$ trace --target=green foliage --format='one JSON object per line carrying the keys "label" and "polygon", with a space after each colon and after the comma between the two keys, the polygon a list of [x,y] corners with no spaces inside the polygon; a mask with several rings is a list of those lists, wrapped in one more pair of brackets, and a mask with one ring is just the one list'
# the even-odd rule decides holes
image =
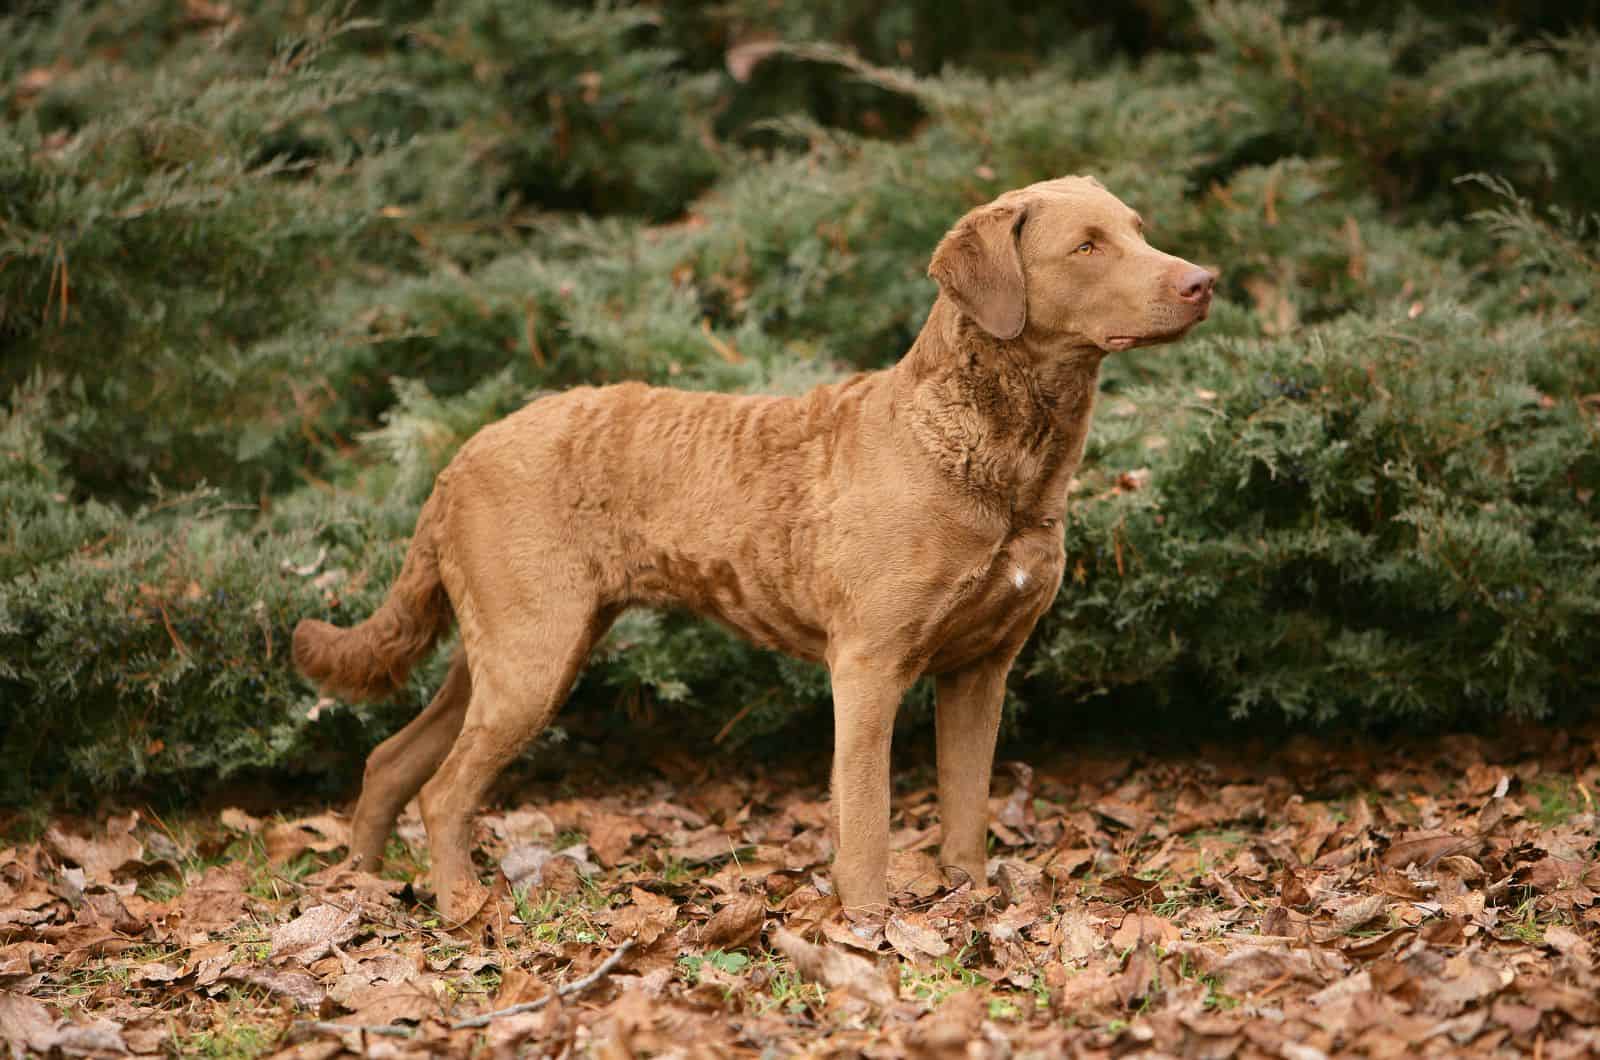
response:
{"label": "green foliage", "polygon": [[[300,178],[301,165],[288,156],[264,153],[274,130],[372,91],[368,78],[343,72],[324,76],[283,56],[263,60],[252,78],[230,77],[223,57],[184,50],[131,85],[117,83],[128,70],[91,61],[58,78],[42,67],[50,87],[0,133],[0,247],[0,327],[22,354],[0,362],[0,385],[13,386],[41,367],[70,378],[82,394],[69,431],[48,428],[55,448],[69,459],[73,476],[91,491],[124,499],[151,475],[190,486],[206,478],[255,485],[249,439],[274,417],[290,353],[279,337],[306,317],[326,276],[351,264],[351,241],[374,222],[365,212]],[[349,152],[328,163],[335,170],[351,163]],[[23,31],[19,51],[35,36]]]}
{"label": "green foliage", "polygon": [[[591,7],[470,0],[440,5],[400,30],[405,51],[370,65],[404,71],[405,86],[348,114],[340,124],[409,136],[421,133],[431,142],[422,150],[429,165],[386,166],[383,170],[387,199],[453,221],[496,213],[522,203],[606,213],[624,211],[662,218],[673,216],[718,173],[720,160],[704,128],[718,83],[716,76],[683,70],[677,52],[659,42],[659,16],[643,8],[602,3]],[[442,194],[434,182],[442,167],[452,184]]]}
{"label": "green foliage", "polygon": [[[1592,703],[1600,654],[1597,233],[1600,187],[1587,179],[1585,151],[1600,120],[1595,34],[1538,4],[1499,24],[1429,3],[1370,12],[1339,4],[1158,3],[1042,21],[1028,5],[657,5],[390,0],[349,11],[275,0],[244,11],[155,0],[87,0],[0,19],[7,121],[0,135],[0,393],[0,801],[24,802],[156,781],[181,791],[242,770],[293,772],[336,784],[437,682],[442,657],[418,674],[399,709],[319,705],[285,659],[292,624],[308,615],[348,623],[369,613],[394,573],[431,478],[469,434],[544,389],[629,378],[696,388],[796,391],[849,370],[891,364],[911,342],[933,296],[926,255],[956,215],[1005,188],[1065,172],[1094,172],[1152,219],[1157,245],[1224,269],[1213,319],[1188,343],[1108,360],[1102,405],[1068,525],[1069,579],[1013,681],[1023,724],[1090,695],[1177,711],[1376,723],[1550,713]],[[575,695],[586,708],[657,713],[733,745],[820,721],[826,676],[682,616],[636,614],[619,623]]]}
{"label": "green foliage", "polygon": [[[1334,20],[1319,18],[1287,23],[1282,4],[1227,2],[1207,8],[1200,21],[1215,50],[1201,61],[1208,73],[1225,77],[1238,106],[1234,122],[1251,133],[1238,145],[1253,156],[1332,154],[1351,160],[1350,177],[1377,188],[1392,205],[1415,203],[1447,190],[1454,177],[1487,169],[1559,199],[1596,204],[1595,192],[1582,170],[1589,143],[1582,129],[1600,117],[1600,41],[1590,34],[1529,46],[1510,46],[1510,27],[1491,30],[1473,42],[1441,49],[1441,22],[1412,16],[1392,26],[1353,35]],[[1442,195],[1438,208],[1452,204]]]}

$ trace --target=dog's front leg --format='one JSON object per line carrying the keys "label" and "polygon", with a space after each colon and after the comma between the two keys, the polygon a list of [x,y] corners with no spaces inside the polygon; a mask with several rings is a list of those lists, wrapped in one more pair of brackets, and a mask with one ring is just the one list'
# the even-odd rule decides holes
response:
{"label": "dog's front leg", "polygon": [[988,825],[988,799],[994,750],[1012,656],[1007,654],[1000,658],[988,658],[961,670],[938,676],[936,684],[937,763],[942,834],[941,863],[968,875],[977,888],[986,884],[986,840]]}
{"label": "dog's front leg", "polygon": [[833,873],[836,892],[846,908],[880,912],[887,910],[887,874],[890,803],[890,763],[893,722],[906,685],[890,668],[859,657],[845,656],[831,664],[835,725],[835,746],[832,776],[832,797],[837,846]]}

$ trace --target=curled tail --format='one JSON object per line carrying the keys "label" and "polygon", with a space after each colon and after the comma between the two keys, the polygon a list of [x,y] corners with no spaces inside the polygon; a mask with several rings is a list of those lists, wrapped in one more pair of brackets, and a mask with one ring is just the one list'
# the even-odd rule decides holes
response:
{"label": "curled tail", "polygon": [[439,521],[442,515],[442,487],[437,487],[423,507],[403,567],[382,605],[366,620],[348,630],[314,619],[301,620],[293,635],[293,659],[299,671],[326,692],[348,700],[381,699],[401,686],[412,668],[448,628],[454,615],[439,573],[438,554]]}

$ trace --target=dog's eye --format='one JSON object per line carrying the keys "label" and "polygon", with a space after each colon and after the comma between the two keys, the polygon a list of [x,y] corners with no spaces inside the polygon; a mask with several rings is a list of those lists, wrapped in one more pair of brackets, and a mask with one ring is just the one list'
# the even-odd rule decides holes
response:
{"label": "dog's eye", "polygon": [[1075,248],[1075,253],[1083,255],[1093,254],[1095,247],[1091,241],[1086,241]]}

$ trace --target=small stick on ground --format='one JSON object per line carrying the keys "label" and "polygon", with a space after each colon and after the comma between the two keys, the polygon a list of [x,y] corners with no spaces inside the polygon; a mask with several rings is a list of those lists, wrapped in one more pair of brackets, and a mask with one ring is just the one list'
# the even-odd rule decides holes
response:
{"label": "small stick on ground", "polygon": [[558,997],[563,997],[578,993],[593,985],[610,973],[635,944],[632,938],[623,942],[606,960],[587,976],[558,988],[550,994],[535,1001],[522,1003],[452,1023],[452,1030],[468,1029],[486,1026],[497,1018],[539,1010]]}
{"label": "small stick on ground", "polygon": [[392,1037],[410,1037],[415,1033],[413,1028],[397,1025],[361,1025],[322,1021],[303,1021],[295,1025],[297,1030],[323,1033],[342,1034],[354,1032],[370,1035]]}

